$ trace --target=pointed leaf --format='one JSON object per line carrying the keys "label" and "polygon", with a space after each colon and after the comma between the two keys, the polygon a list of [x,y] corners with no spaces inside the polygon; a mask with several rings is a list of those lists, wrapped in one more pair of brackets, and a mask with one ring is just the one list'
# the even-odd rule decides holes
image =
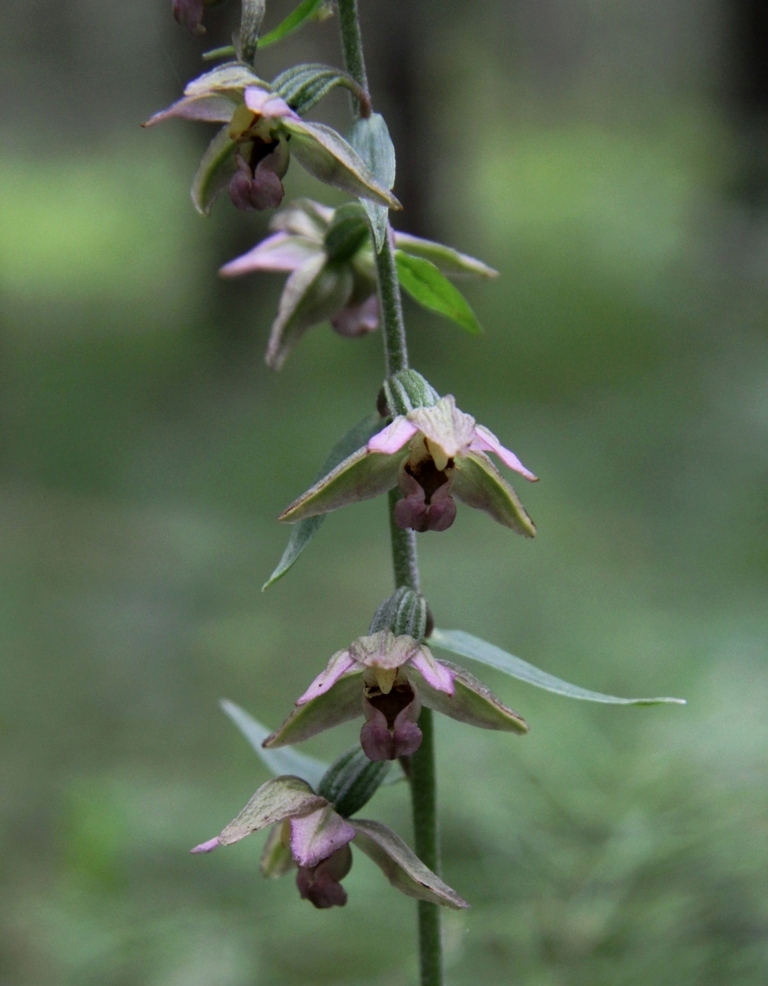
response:
{"label": "pointed leaf", "polygon": [[[351,145],[381,185],[388,189],[392,189],[395,183],[396,171],[395,149],[384,118],[379,113],[374,113],[367,117],[361,117],[354,122],[349,132],[348,138]],[[375,204],[364,198],[362,202],[368,215],[373,232],[376,251],[380,252],[384,244],[388,220],[388,207]]]}
{"label": "pointed leaf", "polygon": [[357,833],[354,843],[380,867],[392,885],[406,895],[455,909],[468,908],[468,903],[423,864],[403,840],[387,826],[375,821],[355,819],[352,823]]}
{"label": "pointed leaf", "polygon": [[410,255],[397,249],[395,253],[399,282],[415,301],[432,311],[445,316],[458,324],[472,334],[481,334],[482,330],[473,311],[461,293],[431,261]]}
{"label": "pointed leaf", "polygon": [[308,63],[292,67],[279,75],[272,82],[273,89],[293,110],[302,115],[308,112],[333,89],[339,86],[345,87],[355,95],[361,106],[371,109],[368,95],[348,73],[327,65],[314,63]]}
{"label": "pointed leaf", "polygon": [[267,84],[256,75],[252,69],[238,61],[233,61],[219,65],[190,82],[185,88],[184,96],[198,96],[225,90],[234,90],[243,91],[247,86],[257,85],[263,88],[268,88]]}
{"label": "pointed leaf", "polygon": [[225,713],[240,730],[270,772],[277,776],[287,774],[299,777],[308,783],[316,790],[329,765],[315,758],[289,748],[274,750],[265,749],[262,744],[270,735],[271,731],[260,723],[238,705],[226,699],[222,699],[219,704]]}
{"label": "pointed leaf", "polygon": [[434,264],[443,274],[454,277],[469,276],[491,278],[498,276],[498,272],[477,259],[462,253],[446,245],[401,232],[395,232],[396,247],[411,256],[427,260]]}
{"label": "pointed leaf", "polygon": [[300,27],[315,15],[326,0],[304,0],[289,15],[272,30],[260,38],[259,47],[264,48],[279,41]]}
{"label": "pointed leaf", "polygon": [[295,501],[280,515],[279,521],[292,522],[326,513],[351,503],[375,497],[395,487],[401,456],[370,452],[364,446],[350,456]]}
{"label": "pointed leaf", "polygon": [[295,709],[282,725],[264,741],[264,745],[268,750],[303,741],[327,729],[362,715],[363,684],[361,671],[356,671],[341,677],[331,690]]}
{"label": "pointed leaf", "polygon": [[456,460],[452,491],[461,501],[474,508],[484,510],[495,520],[525,537],[533,538],[536,533],[536,528],[520,501],[512,487],[499,472],[488,457],[482,453],[471,452],[464,457]]}
{"label": "pointed leaf", "polygon": [[202,214],[208,214],[217,196],[227,187],[235,169],[235,159],[236,143],[229,137],[229,126],[225,125],[213,139],[204,154],[192,183],[191,196],[196,209]]}
{"label": "pointed leaf", "polygon": [[[357,424],[339,440],[330,453],[316,477],[316,482],[330,472],[353,452],[366,444],[369,439],[381,429],[383,421],[377,412],[373,412]],[[278,565],[262,588],[262,592],[283,576],[291,567],[316,534],[325,519],[325,514],[299,521],[293,526],[288,544]]]}
{"label": "pointed leaf", "polygon": [[308,261],[291,275],[287,280],[280,299],[277,316],[272,325],[266,356],[266,363],[271,369],[279,370],[290,353],[308,329],[329,319],[345,305],[353,291],[354,275],[347,265],[330,264],[323,252]]}
{"label": "pointed leaf", "polygon": [[[524,719],[498,699],[485,685],[463,668],[446,661],[439,661],[440,665],[448,668],[453,674],[454,695],[449,695],[435,688],[422,678],[418,679],[418,689],[423,705],[442,714],[475,727],[524,734],[530,730]],[[432,636],[429,642],[435,642]]]}
{"label": "pointed leaf", "polygon": [[382,203],[394,209],[400,209],[401,205],[388,189],[381,185],[353,149],[336,131],[322,124],[291,120],[284,118],[281,122],[283,130],[291,136],[291,152],[308,172],[320,180],[347,193]]}
{"label": "pointed leaf", "polygon": [[594,692],[566,682],[553,676],[483,640],[463,631],[435,629],[429,639],[429,643],[460,656],[472,659],[501,671],[517,679],[566,697],[603,703],[626,705],[651,705],[665,703],[686,704],[684,699],[666,697],[646,698],[621,698]]}
{"label": "pointed leaf", "polygon": [[327,806],[327,801],[317,795],[305,781],[297,777],[285,776],[271,779],[261,786],[234,820],[222,830],[218,838],[219,845],[231,845],[253,833],[282,820],[300,814],[305,814]]}

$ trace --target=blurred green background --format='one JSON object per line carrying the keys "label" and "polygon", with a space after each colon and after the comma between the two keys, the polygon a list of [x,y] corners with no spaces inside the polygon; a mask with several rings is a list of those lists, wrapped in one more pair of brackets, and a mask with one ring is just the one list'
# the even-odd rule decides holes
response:
{"label": "blurred green background", "polygon": [[[749,2],[545,0],[474,4],[361,0],[375,100],[390,120],[400,158],[401,226],[474,252],[503,273],[495,283],[466,289],[487,331],[481,340],[408,306],[413,363],[512,446],[543,481],[521,491],[541,533],[529,544],[464,508],[450,532],[420,538],[424,586],[439,625],[467,629],[576,684],[616,694],[683,694],[689,706],[622,709],[569,702],[489,672],[484,679],[533,726],[524,740],[438,722],[444,876],[474,906],[445,920],[449,981],[457,986],[763,985],[768,975],[768,744],[766,644],[768,417],[768,223],[765,211],[766,28]],[[261,358],[282,281],[273,275],[219,283],[216,268],[263,236],[266,217],[238,215],[222,200],[208,221],[193,214],[186,189],[210,130],[179,122],[145,133],[137,124],[173,99],[198,68],[199,45],[172,22],[169,1],[5,0],[0,16],[0,414],[1,839],[0,982],[4,986],[286,986],[290,983],[401,986],[415,982],[413,907],[358,855],[345,908],[323,913],[298,900],[292,880],[265,883],[257,873],[261,836],[212,857],[189,857],[187,848],[220,830],[268,775],[216,704],[225,695],[274,727],[332,652],[366,630],[373,608],[391,591],[383,500],[335,514],[286,580],[260,594],[287,538],[275,515],[308,484],[335,439],[370,409],[382,377],[379,336],[352,342],[316,328],[278,377],[267,372]],[[266,78],[294,60],[339,60],[333,19],[263,54]],[[383,790],[366,810],[411,837],[406,789]],[[329,759],[356,737],[354,724],[307,743],[307,751]],[[286,191],[339,201],[292,166]],[[317,115],[344,127],[346,100],[333,96]],[[226,41],[231,12],[210,17],[210,45]],[[270,24],[292,9],[290,0],[274,0]]]}

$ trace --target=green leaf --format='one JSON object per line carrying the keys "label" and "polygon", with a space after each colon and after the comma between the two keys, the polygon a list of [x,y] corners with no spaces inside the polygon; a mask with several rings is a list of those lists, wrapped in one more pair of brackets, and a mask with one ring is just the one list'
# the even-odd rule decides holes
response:
{"label": "green leaf", "polygon": [[282,776],[268,780],[259,788],[234,820],[223,829],[218,838],[220,846],[231,845],[253,833],[293,815],[323,808],[327,805],[326,800],[318,796],[303,779],[291,776]]}
{"label": "green leaf", "polygon": [[432,262],[423,258],[412,256],[398,249],[395,253],[398,275],[401,284],[414,300],[428,309],[445,316],[458,324],[472,334],[481,334],[482,330],[473,311],[461,293]]}
{"label": "green leaf", "polygon": [[401,232],[395,232],[395,239],[397,248],[412,256],[418,257],[431,261],[444,274],[455,277],[471,276],[489,279],[498,276],[498,272],[477,259],[462,253],[446,245]]}
{"label": "green leaf", "polygon": [[235,169],[235,154],[237,145],[229,135],[229,127],[227,123],[218,133],[211,142],[205,152],[193,180],[191,192],[193,203],[201,214],[208,215],[217,196],[227,187]]}
{"label": "green leaf", "polygon": [[[353,452],[366,444],[369,439],[383,427],[383,420],[377,412],[373,412],[357,424],[338,441],[331,451],[314,480],[317,481],[330,472]],[[286,574],[317,533],[327,515],[323,514],[300,521],[294,525],[286,548],[278,565],[262,588],[262,592]]]}
{"label": "green leaf", "polygon": [[287,774],[297,776],[306,781],[316,790],[329,765],[312,757],[289,748],[274,750],[265,749],[262,744],[272,732],[256,720],[241,707],[227,699],[222,699],[219,704],[224,712],[238,728],[248,741],[269,771],[277,776]]}
{"label": "green leaf", "polygon": [[477,661],[537,687],[571,698],[603,703],[626,705],[651,705],[665,703],[686,704],[684,699],[667,697],[645,698],[623,698],[611,696],[592,691],[570,684],[547,673],[491,644],[466,632],[455,630],[441,630],[436,628],[429,639],[428,643],[463,657]]}
{"label": "green leaf", "polygon": [[452,491],[458,499],[470,506],[488,513],[493,519],[524,537],[533,538],[536,533],[535,525],[526,511],[513,488],[500,473],[488,456],[480,452],[471,452],[461,458],[457,458]]}
{"label": "green leaf", "polygon": [[350,822],[357,832],[353,844],[367,854],[380,868],[393,886],[408,896],[456,909],[468,908],[468,903],[446,884],[422,862],[401,838],[384,824],[372,820],[355,819]]}
{"label": "green leaf", "polygon": [[325,0],[304,0],[289,15],[272,30],[263,36],[259,42],[259,46],[263,48],[280,41],[308,21],[322,6]]}
{"label": "green leaf", "polygon": [[275,93],[300,115],[304,115],[332,90],[339,86],[346,88],[354,94],[362,106],[370,108],[369,96],[349,74],[336,68],[321,64],[309,63],[292,67],[275,78],[272,83]]}
{"label": "green leaf", "polygon": [[[382,186],[391,190],[395,184],[396,168],[395,149],[384,118],[379,113],[374,113],[366,118],[359,118],[353,124],[347,136],[350,144]],[[374,204],[367,199],[361,199],[371,223],[376,250],[380,252],[384,244],[388,220],[388,210],[386,206]]]}
{"label": "green leaf", "polygon": [[352,147],[333,129],[322,124],[282,118],[281,129],[291,136],[291,153],[308,172],[321,181],[349,194],[381,203],[395,209],[400,209],[401,205],[388,189],[381,184]]}

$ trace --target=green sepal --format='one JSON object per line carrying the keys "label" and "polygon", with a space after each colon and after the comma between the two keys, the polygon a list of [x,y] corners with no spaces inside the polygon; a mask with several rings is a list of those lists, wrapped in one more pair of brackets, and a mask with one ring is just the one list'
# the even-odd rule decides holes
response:
{"label": "green sepal", "polygon": [[348,143],[333,129],[322,124],[284,118],[281,121],[281,129],[291,136],[291,152],[308,172],[321,181],[349,194],[382,203],[394,209],[400,209],[401,205],[391,192],[380,183]]}
{"label": "green sepal", "polygon": [[[383,421],[377,412],[373,412],[346,433],[333,448],[316,477],[316,482],[331,471],[354,451],[362,446],[383,427]],[[287,546],[278,565],[262,588],[262,592],[286,574],[317,533],[327,515],[323,514],[305,519],[294,524]]]}
{"label": "green sepal", "polygon": [[380,822],[355,818],[350,822],[356,831],[354,846],[360,849],[376,863],[393,886],[405,895],[454,909],[468,908],[468,903],[426,866],[397,834]]}
{"label": "green sepal", "polygon": [[362,107],[370,107],[370,101],[367,93],[348,73],[327,65],[315,63],[308,63],[295,66],[283,72],[272,81],[272,86],[276,94],[282,98],[298,114],[303,115],[309,111],[333,89],[340,86],[346,88],[353,93]]}
{"label": "green sepal", "polygon": [[327,799],[342,817],[347,818],[359,811],[371,798],[384,780],[391,765],[390,761],[370,761],[358,745],[340,756],[328,769],[317,788],[318,794]]}
{"label": "green sepal", "polygon": [[292,350],[310,327],[322,323],[345,306],[353,290],[353,273],[346,265],[329,264],[324,254],[319,254],[291,274],[286,283],[279,303],[277,316],[272,326],[265,358],[267,365],[274,370],[279,370]]}
{"label": "green sepal", "polygon": [[411,369],[406,369],[395,374],[387,379],[383,386],[385,401],[391,415],[406,415],[417,408],[435,406],[440,398],[438,393],[418,371]]}
{"label": "green sepal", "polygon": [[286,820],[274,826],[267,837],[260,861],[260,871],[265,878],[279,878],[287,874],[295,865],[290,848],[290,822]]}
{"label": "green sepal", "polygon": [[[530,730],[523,718],[507,706],[480,681],[464,668],[442,659],[440,663],[454,673],[454,695],[450,696],[432,687],[417,671],[413,670],[411,674],[418,675],[418,690],[422,702],[426,707],[466,724],[480,728],[525,734]],[[430,636],[429,643],[435,642]]]}
{"label": "green sepal", "polygon": [[259,46],[263,48],[280,41],[316,15],[327,0],[304,0],[290,14],[273,29],[267,33],[260,39]]}
{"label": "green sepal", "polygon": [[235,154],[237,146],[229,135],[229,127],[227,123],[215,136],[204,153],[192,183],[191,194],[193,203],[198,212],[206,216],[209,212],[216,198],[228,185],[235,170]]}
{"label": "green sepal", "polygon": [[362,671],[354,671],[342,676],[329,691],[296,708],[280,727],[264,741],[265,748],[270,749],[304,741],[332,727],[357,717],[361,715],[363,692]]}
{"label": "green sepal", "polygon": [[248,64],[254,64],[259,39],[259,35],[266,8],[266,0],[242,0],[242,11],[240,28],[234,39],[234,44],[238,58]]}
{"label": "green sepal", "polygon": [[187,84],[184,91],[185,96],[202,95],[218,91],[241,90],[253,85],[269,89],[269,85],[259,78],[250,67],[238,61],[231,61],[215,67]]}
{"label": "green sepal", "polygon": [[327,806],[326,800],[318,796],[304,780],[291,776],[282,776],[266,781],[256,792],[234,820],[223,829],[218,838],[220,845],[231,845],[253,833],[295,814],[306,813]]}
{"label": "green sepal", "polygon": [[219,704],[225,713],[241,732],[269,771],[276,776],[287,774],[300,777],[308,783],[316,790],[329,765],[324,762],[290,748],[270,750],[264,748],[263,744],[272,732],[264,726],[238,705],[226,699],[222,699]]}
{"label": "green sepal", "polygon": [[396,232],[395,236],[397,247],[410,256],[420,258],[431,262],[445,275],[456,277],[469,276],[489,279],[498,276],[498,271],[490,267],[479,260],[438,242],[432,241],[401,232]]}
{"label": "green sepal", "polygon": [[474,313],[463,295],[432,262],[420,257],[412,256],[399,248],[395,253],[399,281],[404,290],[417,302],[426,308],[450,319],[472,334],[481,334],[482,330]]}
{"label": "green sepal", "polygon": [[[367,117],[361,117],[354,122],[348,134],[348,141],[382,186],[392,190],[395,182],[396,172],[395,149],[384,118],[379,113],[373,113]],[[370,220],[376,251],[381,252],[387,234],[388,206],[378,205],[364,199],[362,203]]]}
{"label": "green sepal", "polygon": [[397,479],[400,457],[370,451],[364,446],[350,456],[298,498],[280,516],[278,520],[291,523],[329,512],[352,503],[376,497],[397,485]]}
{"label": "green sepal", "polygon": [[422,595],[406,587],[399,587],[392,596],[379,605],[370,624],[369,632],[370,636],[382,630],[389,630],[397,636],[408,635],[419,643],[423,643],[426,632],[428,616],[428,608],[426,600]]}
{"label": "green sepal", "polygon": [[495,646],[466,632],[455,630],[442,630],[435,628],[429,639],[429,643],[457,655],[474,660],[503,672],[517,679],[554,693],[571,698],[602,703],[625,705],[686,704],[684,699],[668,697],[642,698],[622,698],[591,691],[569,683],[549,674]]}
{"label": "green sepal", "polygon": [[348,203],[336,209],[333,218],[324,235],[324,247],[326,254],[330,260],[340,262],[349,261],[369,239],[369,227],[364,209],[356,203]]}
{"label": "green sepal", "polygon": [[464,457],[456,459],[452,488],[452,492],[457,498],[471,507],[485,511],[496,521],[525,537],[532,538],[536,533],[535,525],[523,506],[511,485],[507,482],[487,456],[481,452],[470,452]]}

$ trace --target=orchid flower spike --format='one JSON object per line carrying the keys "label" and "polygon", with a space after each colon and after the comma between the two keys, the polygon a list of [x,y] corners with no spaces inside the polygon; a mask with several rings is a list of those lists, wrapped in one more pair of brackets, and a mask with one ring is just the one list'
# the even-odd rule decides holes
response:
{"label": "orchid flower spike", "polygon": [[[360,204],[347,204],[335,210],[303,198],[275,214],[270,224],[272,234],[243,255],[224,265],[219,272],[227,278],[257,272],[289,273],[272,328],[266,356],[266,363],[273,369],[279,369],[294,346],[310,327],[328,321],[337,333],[348,338],[363,336],[379,327],[376,267],[367,216]],[[396,250],[430,261],[442,273],[450,277],[470,276],[488,278],[497,273],[482,262],[443,245],[402,233],[394,233]]]}
{"label": "orchid flower spike", "polygon": [[[464,900],[421,862],[397,834],[379,822],[361,819],[349,820],[343,801],[349,802],[349,791],[364,788],[368,797],[379,784],[366,784],[365,772],[378,767],[346,755],[330,768],[319,787],[329,793],[343,792],[337,801],[315,792],[305,780],[291,775],[272,778],[260,787],[236,818],[216,837],[193,848],[192,853],[208,853],[219,847],[233,844],[257,831],[272,826],[260,861],[263,876],[279,877],[298,866],[296,881],[300,896],[321,909],[347,904],[347,894],[341,882],[352,866],[352,842],[375,862],[397,889],[409,896],[457,909],[469,906]],[[351,813],[367,801],[366,795],[347,805]]]}
{"label": "orchid flower spike", "polygon": [[422,705],[460,721],[482,728],[525,733],[529,728],[523,719],[503,703],[469,672],[451,663],[435,659],[427,645],[406,634],[397,635],[387,628],[357,639],[348,648],[333,655],[325,670],[318,675],[296,702],[297,707],[279,729],[264,741],[265,748],[274,748],[303,741],[331,727],[362,715],[366,718],[360,736],[362,749],[371,761],[391,760],[414,753],[420,747],[422,736],[417,719]]}
{"label": "orchid flower spike", "polygon": [[[174,117],[225,124],[204,154],[192,186],[192,200],[200,212],[208,213],[219,193],[228,188],[233,204],[241,210],[273,208],[281,203],[284,192],[282,182],[292,153],[309,173],[320,180],[350,194],[367,198],[395,209],[400,208],[399,201],[376,178],[354,150],[335,130],[320,123],[304,121],[297,110],[281,94],[280,85],[275,90],[241,62],[227,62],[187,84],[183,98],[147,120],[146,127]],[[194,22],[197,15],[192,0],[180,0],[179,15]],[[301,105],[302,112],[315,104],[310,102]]]}
{"label": "orchid flower spike", "polygon": [[279,520],[293,522],[326,513],[353,502],[374,497],[398,486],[403,495],[395,507],[395,521],[399,527],[419,531],[444,531],[452,525],[456,512],[455,497],[470,506],[483,510],[500,523],[527,537],[535,536],[535,526],[512,488],[502,476],[487,454],[492,452],[508,467],[533,482],[537,478],[490,430],[459,409],[451,395],[439,398],[425,380],[413,371],[405,371],[384,387],[390,398],[398,392],[395,384],[418,384],[421,403],[405,405],[389,424],[295,501],[281,515]]}

